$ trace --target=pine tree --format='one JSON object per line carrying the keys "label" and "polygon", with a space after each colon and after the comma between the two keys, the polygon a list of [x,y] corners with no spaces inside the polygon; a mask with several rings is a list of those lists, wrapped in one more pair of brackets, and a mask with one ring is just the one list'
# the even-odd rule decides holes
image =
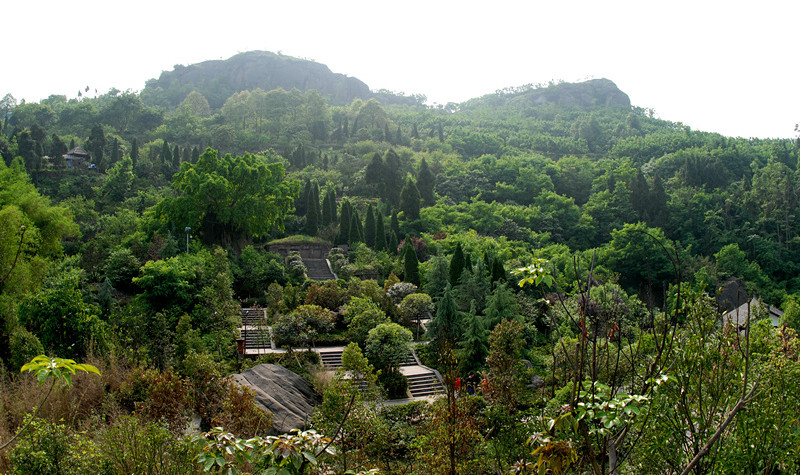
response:
{"label": "pine tree", "polygon": [[408,221],[414,221],[420,219],[420,194],[415,183],[410,176],[407,176],[406,182],[400,194],[400,208],[404,213],[405,219]]}
{"label": "pine tree", "polygon": [[460,314],[456,308],[449,283],[445,288],[436,306],[436,312],[428,327],[428,331],[431,341],[435,348],[440,349],[449,344],[452,349],[456,344],[461,338],[462,332],[462,319]]}
{"label": "pine tree", "polygon": [[491,329],[503,320],[510,320],[519,319],[516,299],[512,291],[502,282],[496,287],[494,291],[487,299],[485,313],[489,329]]}
{"label": "pine tree", "polygon": [[489,332],[485,327],[482,317],[476,315],[473,305],[469,313],[465,318],[465,329],[463,337],[458,343],[458,349],[456,353],[458,357],[460,370],[462,374],[466,374],[480,370],[488,354],[488,342]]}
{"label": "pine tree", "polygon": [[456,244],[456,248],[450,262],[449,271],[449,281],[451,286],[455,287],[458,283],[465,266],[465,261],[461,243],[460,242]]}
{"label": "pine tree", "polygon": [[420,164],[420,168],[417,177],[417,187],[424,205],[427,206],[433,206],[435,202],[434,190],[435,186],[435,177],[428,166],[427,161],[423,158]]}
{"label": "pine tree", "polygon": [[420,285],[419,262],[413,245],[410,239],[408,237],[406,241],[404,259],[404,281],[407,282],[412,283],[418,286]]}
{"label": "pine tree", "polygon": [[387,251],[387,243],[384,222],[383,214],[379,211],[377,211],[377,216],[375,226],[375,240],[374,251]]}
{"label": "pine tree", "polygon": [[367,208],[364,229],[364,234],[365,242],[367,246],[373,249],[375,248],[376,228],[375,218],[374,216],[372,204],[370,203]]}

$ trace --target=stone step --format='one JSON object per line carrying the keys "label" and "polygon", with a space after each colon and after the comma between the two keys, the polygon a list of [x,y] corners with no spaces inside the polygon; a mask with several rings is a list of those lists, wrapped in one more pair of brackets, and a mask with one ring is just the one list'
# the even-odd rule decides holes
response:
{"label": "stone step", "polygon": [[320,281],[332,280],[337,277],[331,272],[327,259],[309,259],[303,259],[303,262],[306,267],[306,273],[309,279]]}
{"label": "stone step", "polygon": [[444,388],[434,373],[424,373],[420,374],[406,375],[409,383],[409,392],[414,397],[424,397],[444,393]]}

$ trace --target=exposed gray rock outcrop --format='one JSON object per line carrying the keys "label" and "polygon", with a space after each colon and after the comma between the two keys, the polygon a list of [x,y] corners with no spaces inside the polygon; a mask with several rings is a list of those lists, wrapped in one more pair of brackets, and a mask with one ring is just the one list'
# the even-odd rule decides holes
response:
{"label": "exposed gray rock outcrop", "polygon": [[235,382],[254,391],[256,404],[263,409],[270,411],[273,415],[273,431],[278,434],[288,432],[293,429],[305,429],[311,416],[316,400],[316,396],[311,386],[299,375],[281,366],[273,364],[261,364],[233,376]]}

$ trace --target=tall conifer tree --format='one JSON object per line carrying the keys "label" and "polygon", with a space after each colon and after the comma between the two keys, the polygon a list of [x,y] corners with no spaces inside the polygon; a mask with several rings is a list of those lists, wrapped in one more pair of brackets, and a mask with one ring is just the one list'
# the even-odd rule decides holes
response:
{"label": "tall conifer tree", "polygon": [[387,243],[384,222],[383,214],[379,211],[377,211],[377,216],[375,226],[375,243],[374,247],[375,251],[387,251]]}
{"label": "tall conifer tree", "polygon": [[407,282],[412,283],[418,286],[420,285],[419,262],[413,245],[409,237],[406,238],[404,261],[404,281]]}
{"label": "tall conifer tree", "polygon": [[423,158],[420,164],[420,168],[417,177],[417,187],[424,205],[427,206],[433,206],[435,202],[434,190],[435,186],[435,177],[428,166],[427,161]]}
{"label": "tall conifer tree", "polygon": [[456,244],[456,248],[450,262],[449,271],[449,280],[452,287],[456,286],[464,270],[465,264],[464,253],[460,242]]}
{"label": "tall conifer tree", "polygon": [[373,210],[372,204],[370,203],[367,208],[364,229],[364,234],[365,242],[367,246],[373,249],[375,248],[376,226]]}

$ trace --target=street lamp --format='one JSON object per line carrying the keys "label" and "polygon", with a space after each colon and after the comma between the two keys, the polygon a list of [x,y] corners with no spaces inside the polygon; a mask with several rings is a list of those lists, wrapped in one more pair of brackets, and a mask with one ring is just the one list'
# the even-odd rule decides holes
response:
{"label": "street lamp", "polygon": [[186,252],[188,255],[189,251],[189,242],[191,227],[187,226],[185,227],[186,239]]}

